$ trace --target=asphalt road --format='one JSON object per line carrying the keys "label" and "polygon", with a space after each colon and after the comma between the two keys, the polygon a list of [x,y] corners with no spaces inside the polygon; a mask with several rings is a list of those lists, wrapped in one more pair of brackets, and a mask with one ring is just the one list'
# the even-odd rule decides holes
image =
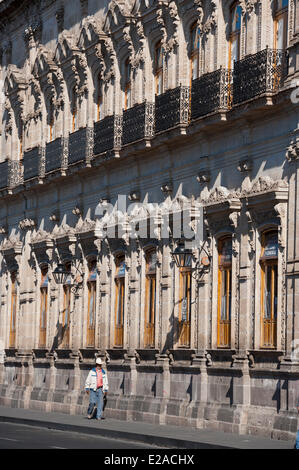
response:
{"label": "asphalt road", "polygon": [[61,431],[51,430],[29,426],[7,423],[0,423],[0,449],[87,449],[139,449],[154,448],[145,444],[137,444],[126,441],[107,439],[90,435]]}

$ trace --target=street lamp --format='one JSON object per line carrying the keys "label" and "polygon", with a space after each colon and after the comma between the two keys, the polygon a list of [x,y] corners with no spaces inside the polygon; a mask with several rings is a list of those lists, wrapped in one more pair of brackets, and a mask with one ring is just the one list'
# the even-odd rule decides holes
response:
{"label": "street lamp", "polygon": [[203,245],[200,249],[200,252],[203,251],[205,252],[206,256],[202,257],[201,260],[196,262],[195,267],[192,268],[192,259],[193,255],[191,249],[186,248],[184,242],[180,242],[175,249],[171,254],[173,259],[175,263],[178,268],[191,268],[191,271],[195,273],[195,278],[199,279],[201,274],[206,270],[204,269],[209,267],[211,259],[211,257],[204,248]]}
{"label": "street lamp", "polygon": [[60,263],[53,272],[53,276],[55,283],[59,285],[63,285],[66,284],[67,279],[70,274],[70,272],[66,269],[64,265]]}
{"label": "street lamp", "polygon": [[75,277],[71,274],[71,273],[70,269],[66,267],[66,265],[62,263],[59,263],[56,268],[53,272],[53,276],[55,283],[59,285],[63,285],[67,284],[71,286],[73,292],[77,292],[78,289],[82,288],[83,284],[83,273],[79,271],[79,270],[76,266],[76,265],[71,262],[70,261],[75,268],[79,276]]}
{"label": "street lamp", "polygon": [[192,251],[189,249],[185,248],[185,244],[181,242],[178,245],[175,249],[171,254],[174,260],[176,265],[178,268],[182,268],[191,267],[192,259]]}

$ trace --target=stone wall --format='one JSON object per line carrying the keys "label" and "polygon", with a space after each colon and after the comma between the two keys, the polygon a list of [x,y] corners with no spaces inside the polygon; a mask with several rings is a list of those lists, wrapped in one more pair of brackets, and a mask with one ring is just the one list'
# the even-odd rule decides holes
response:
{"label": "stone wall", "polygon": [[[255,368],[248,368],[248,362],[244,358],[244,364],[231,367],[222,363],[214,363],[207,367],[205,363],[188,365],[183,362],[170,365],[168,358],[158,363],[127,364],[125,360],[106,365],[109,381],[109,393],[105,415],[110,418],[220,430],[231,432],[255,434],[272,438],[293,440],[298,424],[296,405],[299,388],[299,374],[281,366],[276,372]],[[1,369],[0,406],[28,408],[45,412],[58,412],[87,415],[88,397],[84,391],[85,380],[92,363],[71,360],[66,364],[64,360],[50,358],[41,360],[29,358],[20,358],[4,365]],[[245,382],[249,389],[244,393]],[[202,392],[205,387],[206,395]]]}

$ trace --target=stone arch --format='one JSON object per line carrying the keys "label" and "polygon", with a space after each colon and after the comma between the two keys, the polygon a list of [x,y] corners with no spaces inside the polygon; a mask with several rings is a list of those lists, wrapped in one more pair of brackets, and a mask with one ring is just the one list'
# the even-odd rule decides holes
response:
{"label": "stone arch", "polygon": [[9,125],[11,126],[11,136],[18,135],[18,139],[11,138],[8,153],[11,159],[20,159],[23,149],[23,140],[26,104],[26,92],[28,85],[27,81],[21,70],[11,64],[8,68],[8,72],[4,84],[5,93],[7,98],[6,101],[6,109],[8,112],[7,116],[9,117],[10,121]]}
{"label": "stone arch", "polygon": [[65,97],[67,101],[68,111],[66,117],[66,130],[71,130],[72,97],[73,91],[75,91],[77,99],[79,126],[84,122],[86,122],[86,117],[88,93],[88,81],[87,60],[85,55],[77,46],[73,44],[71,36],[61,35],[57,45],[54,57],[55,57],[55,61],[59,67],[63,75],[65,93]]}
{"label": "stone arch", "polygon": [[85,53],[88,67],[88,72],[92,93],[89,93],[89,106],[92,106],[97,103],[98,93],[98,85],[100,79],[103,84],[103,94],[105,98],[103,101],[104,113],[106,116],[108,109],[112,106],[109,106],[109,84],[115,75],[115,53],[110,38],[102,30],[99,23],[97,21],[88,19],[84,24],[81,30],[78,42],[79,49]]}
{"label": "stone arch", "polygon": [[47,126],[53,118],[54,134],[58,136],[61,132],[61,122],[62,118],[61,114],[64,104],[64,86],[62,73],[54,61],[54,57],[52,52],[44,48],[40,48],[37,55],[32,71],[32,75],[39,83],[42,94],[43,121],[44,133]]}

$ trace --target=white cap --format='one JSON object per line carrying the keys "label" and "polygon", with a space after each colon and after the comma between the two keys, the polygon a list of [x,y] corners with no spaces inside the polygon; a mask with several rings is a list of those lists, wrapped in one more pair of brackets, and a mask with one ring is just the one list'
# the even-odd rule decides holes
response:
{"label": "white cap", "polygon": [[99,358],[96,359],[96,364],[102,365],[102,360]]}

